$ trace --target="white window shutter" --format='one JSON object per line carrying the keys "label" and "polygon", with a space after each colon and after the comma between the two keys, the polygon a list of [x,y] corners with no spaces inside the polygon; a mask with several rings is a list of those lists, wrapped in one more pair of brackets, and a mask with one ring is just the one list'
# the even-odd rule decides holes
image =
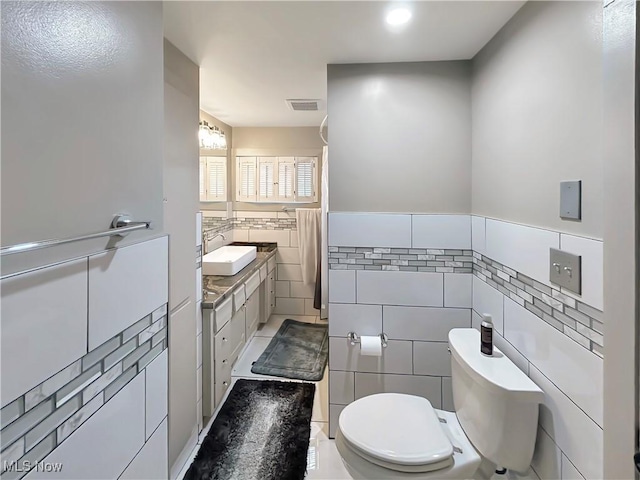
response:
{"label": "white window shutter", "polygon": [[288,201],[290,202],[295,201],[295,161],[293,157],[278,157],[278,200],[284,202]]}
{"label": "white window shutter", "polygon": [[199,170],[199,197],[201,202],[207,201],[206,193],[207,191],[206,182],[207,178],[206,169],[206,163],[207,157],[200,157]]}
{"label": "white window shutter", "polygon": [[296,171],[296,190],[295,201],[300,202],[312,202],[317,201],[315,183],[315,169],[316,157],[296,157],[295,161]]}
{"label": "white window shutter", "polygon": [[226,201],[226,158],[222,157],[209,157],[207,160],[207,199],[210,201]]}
{"label": "white window shutter", "polygon": [[256,157],[238,157],[237,162],[237,201],[256,201],[256,193],[257,185],[256,176],[257,172],[256,165]]}
{"label": "white window shutter", "polygon": [[275,201],[274,195],[275,189],[276,158],[272,157],[259,157],[257,162],[258,164],[258,186],[257,201]]}

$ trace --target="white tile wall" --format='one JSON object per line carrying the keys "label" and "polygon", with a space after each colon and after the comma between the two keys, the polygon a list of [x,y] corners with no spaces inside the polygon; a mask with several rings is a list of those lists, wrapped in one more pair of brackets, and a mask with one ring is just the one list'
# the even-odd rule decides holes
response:
{"label": "white tile wall", "polygon": [[356,299],[356,283],[355,279],[356,275],[356,271],[352,270],[329,270],[329,302],[348,303],[355,303]]}
{"label": "white tile wall", "polygon": [[241,241],[248,242],[249,240],[249,230],[243,229],[233,229],[233,241]]}
{"label": "white tile wall", "polygon": [[525,356],[520,353],[517,349],[502,336],[496,332],[494,332],[493,337],[494,341],[494,345],[503,353],[526,374],[529,375],[529,362]]}
{"label": "white tile wall", "polygon": [[381,357],[365,356],[360,355],[360,345],[351,346],[346,338],[336,337],[331,337],[329,347],[329,365],[331,370],[354,371],[360,372],[412,374],[412,342],[408,341],[400,341],[390,340],[384,349]]}
{"label": "white tile wall", "polygon": [[[462,328],[471,326],[470,309],[421,307],[402,307],[386,305],[382,307],[384,331],[390,339],[403,340],[415,340],[448,342],[448,333],[451,328]],[[334,318],[330,314],[330,319]]]}
{"label": "white tile wall", "polygon": [[448,343],[440,342],[413,342],[413,373],[419,375],[446,376],[451,376],[451,361],[448,349]]}
{"label": "white tile wall", "polygon": [[450,249],[471,249],[471,221],[469,215],[412,215],[412,248],[419,248]]}
{"label": "white tile wall", "polygon": [[302,273],[300,264],[277,264],[277,280],[282,281],[282,280],[300,282],[302,281]]}
{"label": "white tile wall", "polygon": [[603,409],[603,360],[533,314],[509,299],[505,298],[505,338],[511,343],[538,369],[590,416],[598,425],[602,425]]}
{"label": "white tile wall", "polygon": [[[450,327],[479,326],[481,313],[491,313],[496,327],[495,345],[546,392],[546,406],[541,407],[541,429],[534,465],[542,478],[602,478],[602,363],[601,359],[476,277],[463,274],[440,274],[442,282],[423,282],[423,278],[411,272],[332,270],[330,274],[330,302],[335,303],[360,303],[349,307],[382,306],[382,325],[391,341],[382,358],[358,356],[357,347],[349,347],[345,338],[335,337],[330,340],[330,369],[337,379],[331,382],[330,428],[334,433],[341,406],[362,395],[386,390],[410,392],[420,379],[428,378],[434,392],[440,390],[439,402],[443,408],[453,410],[449,355],[446,349],[446,337]],[[601,281],[602,245],[600,241],[474,216],[469,219],[470,237],[474,250],[548,285],[548,256],[550,247],[566,249],[582,255],[585,274],[582,300],[601,309]],[[392,247],[384,237],[385,218],[368,213],[363,220],[373,234],[375,245],[349,226],[353,214],[338,214],[341,243],[329,243],[333,246]],[[430,236],[435,216],[415,216],[412,247]],[[377,316],[371,322],[350,312],[345,323],[356,322],[359,330],[379,325]],[[330,329],[344,334],[343,315],[330,315]],[[441,248],[457,248],[451,242]],[[447,229],[444,225],[439,234],[445,236]],[[336,326],[331,323],[337,316],[340,320]],[[378,217],[377,229],[372,217]],[[434,244],[422,248],[437,248]],[[473,312],[465,308],[473,305]]]}
{"label": "white tile wall", "polygon": [[[302,283],[302,272],[300,266],[297,231],[293,230],[243,229],[233,229],[233,241],[275,242],[279,245],[276,255],[277,267],[275,275],[276,283],[276,305],[273,313],[289,315],[318,315],[319,311],[313,308],[312,302],[303,299],[312,299],[314,295],[313,286]],[[234,215],[238,218],[295,218],[295,216],[281,212],[235,212]]]}
{"label": "white tile wall", "polygon": [[305,297],[304,302],[305,307],[304,314],[308,316],[315,316],[319,315],[319,310],[314,307],[314,299],[310,298],[306,298]]}
{"label": "white tile wall", "polygon": [[355,332],[359,335],[379,335],[383,330],[382,311],[383,307],[379,305],[342,304],[330,303],[329,308],[329,335],[332,336],[345,338],[349,332]]}
{"label": "white tile wall", "polygon": [[492,316],[494,327],[499,334],[504,335],[503,312],[503,297],[502,293],[487,284],[474,276],[473,281],[473,310],[481,315],[486,313]]}
{"label": "white tile wall", "polygon": [[359,303],[416,306],[428,306],[443,307],[443,274],[438,273],[416,272],[376,271],[357,271],[357,299]]}
{"label": "white tile wall", "polygon": [[473,274],[448,273],[444,273],[444,307],[451,307],[472,308],[472,282]]}
{"label": "white tile wall", "polygon": [[305,315],[305,299],[289,298],[276,298],[276,304],[274,309],[274,313],[279,314]]}
{"label": "white tile wall", "polygon": [[71,435],[58,447],[45,458],[43,462],[62,463],[65,467],[59,472],[31,471],[25,478],[29,480],[39,479],[84,480],[118,478],[143,446],[145,439],[145,386],[144,375],[138,375]]}
{"label": "white tile wall", "polygon": [[338,405],[330,404],[329,409],[329,437],[334,439],[338,424],[338,419],[340,414],[346,405]]}
{"label": "white tile wall", "polygon": [[276,286],[276,297],[290,297],[290,282],[288,281],[279,281],[275,280]]}
{"label": "white tile wall", "polygon": [[591,479],[603,479],[603,434],[602,429],[535,367],[531,366],[530,378],[545,392],[545,403],[540,412],[540,424],[584,476]]}
{"label": "white tile wall", "polygon": [[562,250],[582,256],[581,260],[582,278],[582,291],[581,295],[577,295],[567,289],[561,288],[562,292],[575,298],[579,298],[584,302],[600,310],[603,310],[603,242],[599,240],[595,240],[564,234],[560,234],[560,245]]}
{"label": "white tile wall", "polygon": [[541,229],[490,219],[486,219],[486,248],[487,256],[521,273],[550,286],[549,275],[549,248],[559,248],[559,233]]}
{"label": "white tile wall", "polygon": [[355,373],[355,398],[358,399],[372,394],[388,392],[393,393],[400,393],[419,396],[427,398],[435,408],[441,408],[441,379],[437,377],[406,375],[380,374],[364,373]]}
{"label": "white tile wall", "polygon": [[145,392],[146,396],[145,417],[146,438],[148,439],[162,421],[167,416],[168,408],[168,350],[164,350],[161,354],[152,361],[146,368]]}
{"label": "white tile wall", "polygon": [[89,257],[89,350],[93,349],[134,323],[150,312],[167,302],[168,294],[168,245],[167,236],[157,239],[113,250]]}
{"label": "white tile wall", "polygon": [[328,246],[364,247],[388,247],[407,248],[411,247],[411,215],[391,214],[344,213],[329,213],[328,228]]}
{"label": "white tile wall", "polygon": [[1,311],[2,321],[1,352],[2,376],[1,402],[3,406],[47,379],[87,353],[87,258],[4,279],[1,283]]}
{"label": "white tile wall", "polygon": [[584,478],[577,469],[571,462],[566,455],[562,454],[561,465],[561,478],[564,480],[584,480]]}
{"label": "white tile wall", "polygon": [[305,298],[310,299],[314,298],[315,290],[315,284],[306,284],[302,282],[290,281],[290,296],[293,298]]}
{"label": "white tile wall", "polygon": [[451,377],[442,377],[442,409],[447,411],[451,411],[451,412],[455,411],[452,388],[452,381]]}
{"label": "white tile wall", "polygon": [[168,478],[168,422],[165,418],[159,427],[158,427],[141,450],[129,465],[120,477],[120,480],[155,480]]}
{"label": "white tile wall", "polygon": [[531,465],[539,477],[543,479],[561,479],[561,451],[550,436],[540,427],[538,427],[535,450]]}
{"label": "white tile wall", "polygon": [[485,217],[471,216],[472,232],[472,249],[477,252],[481,254],[486,255],[486,243],[485,239],[486,231],[486,221]]}
{"label": "white tile wall", "polygon": [[336,370],[331,372],[329,378],[329,402],[333,404],[347,404],[352,402],[355,398],[354,394],[355,390],[355,376],[354,372],[345,372]]}
{"label": "white tile wall", "polygon": [[300,264],[299,248],[283,247],[278,247],[276,258],[277,262],[279,263],[296,264]]}

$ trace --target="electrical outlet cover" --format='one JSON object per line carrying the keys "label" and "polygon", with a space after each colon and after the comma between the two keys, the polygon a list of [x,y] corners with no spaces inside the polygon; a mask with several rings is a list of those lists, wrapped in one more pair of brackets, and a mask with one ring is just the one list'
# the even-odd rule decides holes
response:
{"label": "electrical outlet cover", "polygon": [[579,220],[581,219],[581,181],[565,181],[560,183],[560,217],[564,219]]}

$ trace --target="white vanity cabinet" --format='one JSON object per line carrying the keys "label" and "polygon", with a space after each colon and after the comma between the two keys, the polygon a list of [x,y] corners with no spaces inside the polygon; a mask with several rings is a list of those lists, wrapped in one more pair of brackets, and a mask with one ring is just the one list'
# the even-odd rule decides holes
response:
{"label": "white vanity cabinet", "polygon": [[213,309],[203,309],[203,407],[202,412],[205,417],[211,417],[231,383],[232,370],[247,341],[254,335],[261,321],[266,321],[271,313],[275,304],[275,255],[259,269],[256,271]]}
{"label": "white vanity cabinet", "polygon": [[275,256],[272,256],[260,270],[262,281],[260,288],[260,322],[264,323],[267,322],[275,307],[275,273],[276,263]]}
{"label": "white vanity cabinet", "polygon": [[231,370],[244,346],[246,338],[245,331],[246,305],[243,305],[233,316],[230,321],[225,324],[220,331],[215,334],[214,340],[215,356],[214,354],[215,370],[215,405],[218,405],[224,394],[231,383]]}

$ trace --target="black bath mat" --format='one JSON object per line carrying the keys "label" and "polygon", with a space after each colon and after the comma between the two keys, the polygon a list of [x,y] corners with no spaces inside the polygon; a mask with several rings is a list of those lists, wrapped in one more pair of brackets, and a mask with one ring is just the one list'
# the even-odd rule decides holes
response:
{"label": "black bath mat", "polygon": [[327,325],[312,324],[286,319],[281,326],[265,350],[251,368],[252,373],[310,381],[318,381],[322,379],[328,356],[328,332]]}
{"label": "black bath mat", "polygon": [[315,385],[310,383],[240,379],[235,384],[227,399],[222,406],[186,475],[183,480],[302,480],[305,475]]}

